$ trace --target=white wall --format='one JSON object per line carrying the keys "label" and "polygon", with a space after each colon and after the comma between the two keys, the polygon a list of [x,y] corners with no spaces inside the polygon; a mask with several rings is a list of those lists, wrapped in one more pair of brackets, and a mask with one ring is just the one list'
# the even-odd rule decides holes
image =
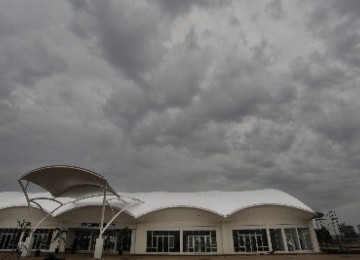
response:
{"label": "white wall", "polygon": [[[34,227],[46,214],[42,211],[36,208],[32,208],[31,211],[31,215],[30,217],[29,208],[27,207],[12,207],[10,208],[1,209],[0,212],[0,228],[17,228],[17,221],[23,221],[21,220],[29,221],[32,223],[32,227]],[[53,227],[57,225],[57,221],[55,220],[50,216],[43,224],[42,227]]]}
{"label": "white wall", "polygon": [[224,218],[216,214],[204,210],[191,208],[170,208],[156,211],[145,215],[137,219],[136,233],[135,234],[136,245],[134,249],[134,253],[139,254],[148,254],[146,251],[146,236],[148,230],[176,230],[180,231],[180,241],[182,241],[182,230],[216,230],[217,236],[218,251],[222,253],[221,224]]}
{"label": "white wall", "polygon": [[[225,218],[213,213],[198,209],[186,208],[179,208],[165,209],[150,213],[138,219],[138,223],[136,227],[135,239],[136,243],[133,253],[140,254],[146,254],[146,236],[148,230],[179,230],[181,235],[184,230],[216,230],[217,234],[217,249],[219,254],[235,254],[233,246],[233,236],[232,231],[235,229],[258,229],[281,228],[289,228],[300,227],[309,228],[313,241],[314,251],[317,251],[315,234],[313,228],[311,219],[314,214],[293,208],[281,206],[259,206],[249,208],[236,212],[229,217]],[[180,235],[180,242],[182,238]],[[270,236],[268,240],[270,243]]]}
{"label": "white wall", "polygon": [[[81,222],[87,222],[100,223],[101,219],[101,214],[102,206],[85,206],[87,207],[78,208],[74,210],[69,211],[58,216],[55,218],[66,223],[67,227],[72,228],[77,228]],[[135,219],[131,216],[126,213],[127,212],[123,212],[113,221],[117,223],[117,228],[122,228],[128,226],[135,226]],[[104,222],[107,223],[112,219],[112,217],[119,211],[116,209],[111,210],[108,206],[105,211],[105,215]]]}
{"label": "white wall", "polygon": [[[234,254],[232,231],[238,229],[253,229],[286,228],[295,228],[299,227],[308,228],[311,234],[313,243],[314,251],[318,253],[317,241],[315,236],[314,228],[312,224],[312,220],[313,214],[299,209],[283,206],[275,206],[266,205],[262,206],[257,206],[241,210],[233,214],[226,219],[224,226],[225,231],[223,230],[224,235],[226,234],[226,240],[228,241],[224,246],[224,251],[229,254]],[[268,235],[268,240],[271,245],[270,238]]]}
{"label": "white wall", "polygon": [[[124,212],[115,220],[118,228],[128,227],[133,230],[132,235],[132,246],[131,253],[136,254],[147,254],[146,249],[147,230],[180,230],[180,242],[182,243],[182,231],[187,230],[216,230],[217,248],[219,254],[234,254],[232,231],[234,229],[246,229],[300,227],[304,227],[309,228],[313,242],[314,251],[318,251],[317,242],[311,219],[314,214],[293,208],[281,206],[259,206],[240,210],[225,218],[214,213],[199,209],[191,208],[173,208],[160,210],[147,214],[136,219]],[[101,207],[97,206],[89,206],[67,212],[54,218],[50,217],[42,224],[40,228],[80,228],[81,222],[100,222],[101,216]],[[29,211],[27,207],[14,207],[0,210],[0,228],[16,228],[18,220],[29,220]],[[32,227],[46,214],[37,209],[32,209]],[[109,221],[117,211],[113,212],[107,207],[105,217],[105,222]],[[56,243],[52,243],[49,251],[53,251],[56,247]],[[71,244],[72,239],[70,234],[66,242]]]}

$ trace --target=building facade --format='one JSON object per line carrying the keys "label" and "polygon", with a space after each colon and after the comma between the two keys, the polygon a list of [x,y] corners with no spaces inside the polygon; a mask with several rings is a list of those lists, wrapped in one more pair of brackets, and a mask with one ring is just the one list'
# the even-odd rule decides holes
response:
{"label": "building facade", "polygon": [[[112,253],[127,252],[133,254],[168,254],[183,255],[206,254],[234,254],[265,253],[273,251],[277,253],[306,253],[319,251],[313,225],[314,212],[300,201],[285,193],[275,190],[260,190],[256,191],[236,192],[166,193],[162,192],[156,193],[119,194],[124,197],[138,198],[141,202],[130,207],[119,214],[108,226],[103,235],[104,242],[103,253]],[[101,198],[92,198],[74,203],[68,207],[52,214],[35,230],[34,237],[33,250],[38,249],[45,252],[53,252],[57,247],[61,251],[76,253],[94,252],[95,242],[99,235],[99,228],[101,216]],[[31,217],[22,193],[3,193],[1,195],[0,224],[0,250],[5,251],[15,248],[20,237],[21,233],[18,227],[18,221],[31,221],[33,227],[53,209],[51,203],[44,204],[42,209],[31,207]],[[121,210],[126,206],[126,202],[109,199],[109,204],[105,210],[105,221],[104,226]],[[63,232],[64,239],[53,239],[59,236],[58,232]]]}

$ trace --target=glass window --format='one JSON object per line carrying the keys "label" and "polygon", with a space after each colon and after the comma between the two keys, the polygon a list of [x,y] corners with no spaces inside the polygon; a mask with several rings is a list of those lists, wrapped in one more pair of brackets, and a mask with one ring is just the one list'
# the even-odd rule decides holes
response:
{"label": "glass window", "polygon": [[16,249],[19,238],[20,240],[21,231],[20,229],[0,229],[0,249]]}
{"label": "glass window", "polygon": [[216,231],[214,230],[197,230],[195,231],[184,231],[183,234],[183,252],[217,252]]}
{"label": "glass window", "polygon": [[74,251],[81,250],[86,250],[84,251],[92,250],[94,249],[95,241],[95,240],[98,236],[98,232],[97,234],[93,234],[93,230],[90,230],[82,229],[80,230],[76,230],[75,233],[75,237],[71,246],[71,247]]}
{"label": "glass window", "polygon": [[[21,229],[0,229],[0,249],[15,249],[20,238],[21,233]],[[39,229],[34,232],[33,237],[34,235],[34,240],[32,249],[43,249],[48,250],[50,246],[52,237],[53,231],[52,229]]]}
{"label": "glass window", "polygon": [[281,229],[270,229],[270,236],[272,244],[272,249],[275,251],[285,251],[284,243],[283,240],[282,233]]}
{"label": "glass window", "polygon": [[300,250],[299,240],[298,239],[297,232],[295,228],[291,228],[287,229],[284,229],[286,238],[286,242],[288,247],[288,251],[293,251]]}
{"label": "glass window", "polygon": [[103,245],[104,252],[114,252],[116,249],[117,237],[116,230],[106,230],[104,233],[103,237],[104,241],[104,247]]}
{"label": "glass window", "polygon": [[117,237],[117,250],[120,251],[130,251],[131,249],[131,240],[132,230],[128,228],[123,228],[125,229],[120,229],[116,231]]}
{"label": "glass window", "polygon": [[[127,228],[122,229],[118,229],[114,230],[115,229],[106,230],[103,235],[104,243],[103,249],[105,253],[111,252],[126,251],[130,251],[131,245],[131,238],[132,230]],[[75,232],[75,237],[71,245],[71,249],[75,252],[79,250],[80,251],[91,251],[95,249],[96,240],[99,236],[99,230],[95,229],[77,229],[73,231]]]}
{"label": "glass window", "polygon": [[32,249],[43,249],[48,250],[50,246],[52,237],[53,231],[52,229],[36,229],[33,235],[34,239],[34,241]]}
{"label": "glass window", "polygon": [[180,252],[180,232],[178,231],[147,231],[147,243],[146,252]]}
{"label": "glass window", "polygon": [[267,238],[266,229],[253,229],[249,230],[233,230],[233,235],[234,251],[237,252],[254,252],[269,251],[269,247]]}
{"label": "glass window", "polygon": [[300,246],[301,246],[301,250],[311,250],[313,249],[310,235],[309,230],[308,228],[298,228],[297,231],[298,231]]}

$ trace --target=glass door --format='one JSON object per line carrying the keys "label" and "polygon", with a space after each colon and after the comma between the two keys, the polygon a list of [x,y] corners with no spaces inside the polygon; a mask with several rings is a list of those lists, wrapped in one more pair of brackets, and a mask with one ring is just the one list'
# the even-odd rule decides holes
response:
{"label": "glass door", "polygon": [[275,251],[285,251],[285,249],[282,234],[282,230],[280,229],[270,229],[270,236],[272,244],[272,249]]}
{"label": "glass door", "polygon": [[207,230],[201,230],[197,231],[184,231],[183,234],[183,251],[186,252],[216,252],[217,250],[216,235],[216,231],[214,230],[209,231]]}

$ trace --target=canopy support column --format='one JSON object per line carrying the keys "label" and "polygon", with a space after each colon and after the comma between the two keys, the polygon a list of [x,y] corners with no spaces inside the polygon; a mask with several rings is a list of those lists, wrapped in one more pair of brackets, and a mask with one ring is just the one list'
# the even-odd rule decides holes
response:
{"label": "canopy support column", "polygon": [[35,227],[31,230],[30,235],[26,238],[25,243],[25,250],[23,250],[21,256],[30,256],[32,247],[33,245],[34,239],[33,235],[34,233],[41,224],[53,213],[65,204],[60,203],[60,205],[53,210],[40,220]]}
{"label": "canopy support column", "polygon": [[[18,180],[18,182],[24,194],[28,205],[29,211],[30,224],[32,222],[31,220],[32,216],[31,209],[30,199],[27,192],[27,186],[29,183],[28,181],[25,187],[21,180]],[[32,233],[31,231],[30,237],[26,238],[25,241],[25,246],[26,250],[23,250],[21,255],[23,256],[27,256],[30,255],[31,250],[33,242]],[[19,243],[23,240],[25,233],[23,230],[22,232],[18,242]]]}
{"label": "canopy support column", "polygon": [[105,213],[106,199],[107,187],[107,183],[105,183],[104,186],[104,194],[103,199],[102,212],[101,219],[99,236],[96,240],[95,248],[94,253],[94,258],[99,259],[102,257],[103,247],[104,239],[102,238],[104,221]]}
{"label": "canopy support column", "polygon": [[21,180],[18,180],[18,182],[24,194],[27,201],[28,206],[29,210],[30,220],[31,218],[31,208],[30,201],[27,191],[27,186],[29,183],[28,181],[26,186],[25,187]]}
{"label": "canopy support column", "polygon": [[103,234],[115,219],[124,211],[128,208],[138,203],[142,203],[142,201],[138,200],[134,202],[129,204],[124,207],[118,212],[113,216],[113,217],[101,231],[97,240],[96,238],[96,243],[95,247],[94,256],[95,259],[99,259],[102,257],[103,241],[103,237],[102,239]]}
{"label": "canopy support column", "polygon": [[[120,197],[117,193],[108,183],[104,177],[94,172],[82,168],[64,165],[54,165],[52,166],[46,166],[31,171],[23,175],[18,181],[25,195],[30,210],[31,208],[31,202],[39,206],[40,209],[44,211],[42,207],[32,199],[30,199],[27,190],[29,182],[30,183],[34,184],[44,189],[50,193],[53,198],[61,197],[68,198],[77,198],[82,195],[89,194],[95,194],[98,192],[103,193],[103,202],[101,216],[100,231],[101,235],[103,233],[104,225],[106,199],[107,191],[118,198]],[[31,235],[28,239],[28,249],[26,255],[31,250],[31,238],[35,230],[43,221],[42,219],[41,222],[32,230]],[[102,252],[102,241],[96,244],[101,244],[99,254],[101,258]],[[73,203],[81,199],[77,199],[70,202]],[[27,181],[26,185],[22,181]],[[99,240],[102,239],[100,235]]]}

